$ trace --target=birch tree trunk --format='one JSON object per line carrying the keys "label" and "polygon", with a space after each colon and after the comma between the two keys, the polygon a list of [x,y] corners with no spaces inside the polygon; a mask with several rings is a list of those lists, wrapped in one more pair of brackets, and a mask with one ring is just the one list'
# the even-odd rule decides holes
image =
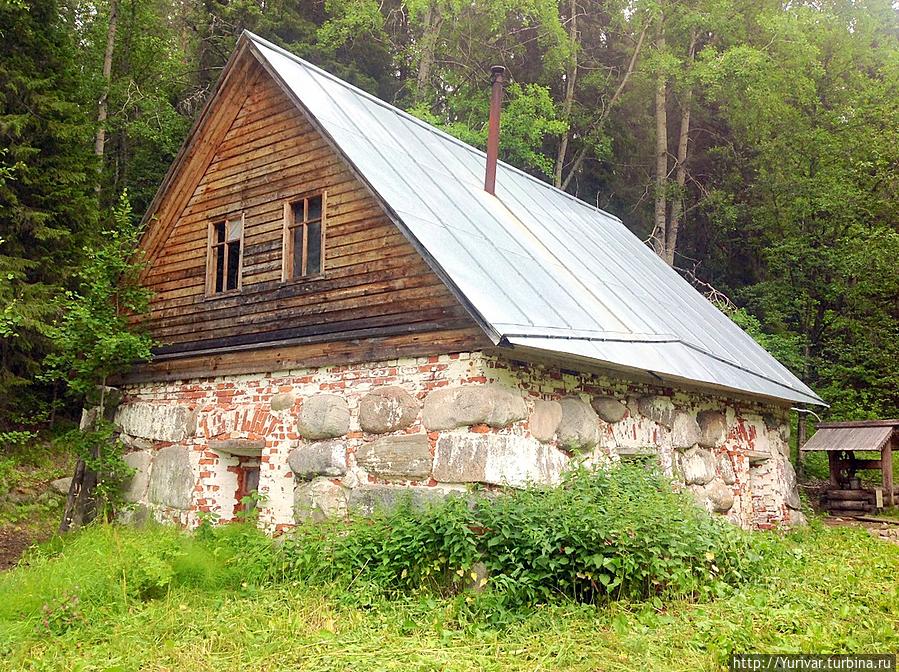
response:
{"label": "birch tree trunk", "polygon": [[[677,197],[671,205],[671,213],[665,236],[665,252],[664,259],[669,266],[674,266],[676,249],[681,217],[684,211],[684,191],[686,179],[686,163],[688,156],[688,144],[691,114],[692,94],[692,86],[685,93],[683,97],[675,174],[675,178],[678,189]],[[695,31],[691,37],[691,41],[689,49],[689,64],[693,62],[697,37]]]}
{"label": "birch tree trunk", "polygon": [[104,154],[106,137],[105,129],[108,113],[107,107],[111,78],[111,71],[117,25],[117,0],[110,0],[109,11],[109,21],[107,33],[107,42],[104,57],[102,73],[104,84],[104,88],[98,103],[97,130],[95,141],[95,155],[102,160]]}
{"label": "birch tree trunk", "polygon": [[571,0],[570,5],[569,34],[569,44],[570,52],[568,66],[566,73],[566,88],[563,102],[562,117],[569,125],[561,138],[556,159],[553,185],[557,187],[562,187],[564,166],[571,132],[570,126],[571,111],[573,103],[578,65],[577,42],[577,16],[578,10],[576,0]]}
{"label": "birch tree trunk", "polygon": [[422,102],[426,100],[428,88],[430,81],[430,73],[434,62],[437,43],[439,36],[442,19],[433,1],[428,3],[424,13],[421,41],[421,48],[416,79],[415,102]]}
{"label": "birch tree trunk", "polygon": [[[666,236],[667,230],[667,203],[668,165],[667,114],[667,81],[663,71],[658,77],[655,99],[656,135],[656,163],[654,227],[652,238],[653,250],[662,258],[666,258],[667,244]],[[657,44],[659,52],[663,52],[666,45],[663,25],[660,24]]]}

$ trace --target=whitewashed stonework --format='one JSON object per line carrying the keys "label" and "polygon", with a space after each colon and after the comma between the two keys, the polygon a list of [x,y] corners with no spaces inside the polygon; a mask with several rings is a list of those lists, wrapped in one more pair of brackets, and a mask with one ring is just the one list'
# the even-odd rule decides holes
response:
{"label": "whitewashed stonework", "polygon": [[[556,483],[573,461],[606,466],[633,456],[653,456],[669,476],[692,491],[699,504],[748,529],[800,522],[793,470],[787,458],[788,408],[517,362],[481,352],[465,352],[433,357],[164,383],[146,383],[125,388],[125,399],[116,416],[126,443],[147,451],[130,459],[139,470],[129,496],[159,519],[192,527],[205,513],[224,521],[235,519],[244,470],[259,468],[259,524],[272,533],[281,532],[302,520],[365,513],[396,502],[404,491],[417,503],[431,501],[475,483],[494,488]],[[229,451],[231,446],[254,448]]]}

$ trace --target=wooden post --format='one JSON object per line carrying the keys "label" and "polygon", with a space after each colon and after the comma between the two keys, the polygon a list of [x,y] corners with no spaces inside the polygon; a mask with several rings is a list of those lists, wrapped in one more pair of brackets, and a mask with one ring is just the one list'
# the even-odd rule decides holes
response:
{"label": "wooden post", "polygon": [[802,449],[807,440],[807,414],[803,412],[798,412],[797,415],[797,454],[796,458],[797,462],[797,471],[801,480],[805,477],[805,465],[804,456]]}
{"label": "wooden post", "polygon": [[883,485],[885,492],[885,501],[888,506],[894,506],[895,502],[893,486],[893,469],[892,454],[893,444],[896,440],[896,431],[894,428],[893,434],[883,447],[881,454],[881,465],[883,481]]}
{"label": "wooden post", "polygon": [[830,477],[830,483],[833,488],[838,489],[841,487],[839,477],[839,465],[838,454],[832,450],[827,452],[828,457]]}

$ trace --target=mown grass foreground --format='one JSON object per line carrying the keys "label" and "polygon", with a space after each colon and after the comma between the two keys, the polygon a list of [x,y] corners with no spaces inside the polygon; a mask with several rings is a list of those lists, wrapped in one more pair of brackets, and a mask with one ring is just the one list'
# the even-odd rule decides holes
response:
{"label": "mown grass foreground", "polygon": [[[141,531],[101,525],[33,555],[30,563],[0,577],[0,670],[414,670],[722,670],[730,652],[894,652],[899,650],[899,547],[877,540],[859,528],[826,529],[819,525],[787,536],[755,535],[751,544],[762,556],[750,565],[754,573],[700,595],[665,589],[637,600],[597,593],[580,603],[565,595],[529,604],[511,604],[501,596],[505,588],[490,586],[480,595],[452,588],[453,579],[397,588],[388,577],[395,538],[372,529],[392,529],[405,517],[422,515],[419,528],[435,520],[452,522],[461,508],[450,514],[402,513],[365,528],[365,533],[346,547],[358,551],[366,544],[376,544],[385,559],[376,571],[354,569],[353,576],[334,571],[321,581],[321,566],[310,572],[310,557],[290,545],[275,548],[249,528],[236,526],[189,536],[167,527]],[[340,565],[344,551],[332,545],[321,565]],[[553,495],[546,501],[556,513],[568,495]],[[540,537],[540,508],[528,509],[538,519],[529,534]],[[516,511],[538,506],[524,494]],[[675,571],[697,562],[684,554]],[[594,526],[623,519],[597,516]],[[359,536],[352,526],[345,536]]]}

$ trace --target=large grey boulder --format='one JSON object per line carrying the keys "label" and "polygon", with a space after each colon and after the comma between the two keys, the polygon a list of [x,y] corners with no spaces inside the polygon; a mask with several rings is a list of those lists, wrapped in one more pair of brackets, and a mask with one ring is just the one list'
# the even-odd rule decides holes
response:
{"label": "large grey boulder", "polygon": [[425,479],[430,475],[432,462],[428,437],[424,434],[411,434],[413,435],[386,436],[365,444],[356,450],[356,463],[369,472],[388,479],[419,480]]}
{"label": "large grey boulder", "polygon": [[422,418],[426,428],[433,431],[448,430],[479,424],[484,424],[494,427],[504,427],[525,419],[527,415],[527,407],[523,397],[496,386],[480,385],[468,385],[466,386],[440,388],[429,393],[425,400]]}
{"label": "large grey boulder", "polygon": [[53,480],[49,485],[52,491],[62,495],[67,495],[71,486],[72,477],[64,477]]}
{"label": "large grey boulder", "polygon": [[261,455],[266,443],[264,439],[232,438],[234,439],[218,440],[209,441],[208,445],[209,449],[218,453],[249,457],[256,457]]}
{"label": "large grey boulder", "polygon": [[197,413],[185,404],[165,404],[146,402],[136,402],[119,407],[115,417],[115,422],[124,434],[154,441],[179,442],[196,434]]}
{"label": "large grey boulder", "polygon": [[343,397],[331,394],[319,394],[305,398],[298,419],[298,432],[304,439],[315,440],[333,438],[344,436],[348,433],[349,429],[350,414],[348,404]]}
{"label": "large grey boulder", "polygon": [[531,435],[539,441],[546,443],[552,441],[560,424],[562,417],[562,407],[558,402],[552,401],[536,400],[534,403],[534,409],[530,415],[528,420],[528,424]]}
{"label": "large grey boulder", "polygon": [[319,476],[338,477],[346,473],[347,469],[345,442],[333,440],[308,444],[303,443],[288,454],[288,465],[296,478],[302,480],[310,480]]}
{"label": "large grey boulder", "polygon": [[733,485],[736,481],[735,471],[730,457],[726,454],[723,453],[718,456],[718,471],[721,478],[726,485]]}
{"label": "large grey boulder", "polygon": [[153,456],[152,452],[148,450],[142,450],[124,454],[123,459],[135,472],[128,482],[123,487],[123,497],[126,501],[133,502],[142,502],[146,500],[149,487],[151,468]]}
{"label": "large grey boulder", "polygon": [[701,432],[700,427],[695,417],[691,414],[683,412],[678,412],[674,418],[671,428],[671,442],[673,447],[677,449],[687,449],[699,443],[701,438]]}
{"label": "large grey boulder", "polygon": [[430,504],[437,504],[451,494],[461,495],[456,491],[438,487],[410,487],[374,484],[364,484],[349,491],[348,498],[348,508],[352,512],[368,516],[376,512],[390,510],[402,502],[407,501],[415,508],[424,508]]}
{"label": "large grey boulder", "polygon": [[416,419],[419,409],[419,403],[412,395],[403,388],[398,386],[388,386],[380,388],[368,393],[361,399],[359,409],[359,417],[362,430],[369,433],[388,433],[409,427]]}
{"label": "large grey boulder", "polygon": [[553,484],[558,482],[568,463],[568,458],[560,451],[526,437],[491,434],[447,434],[437,440],[433,471],[434,480],[446,483],[483,483],[521,487],[530,483],[541,484]]}
{"label": "large grey boulder", "polygon": [[728,511],[733,507],[734,501],[733,489],[718,479],[716,479],[706,486],[706,493],[713,511],[719,513],[724,513]]}
{"label": "large grey boulder", "polygon": [[718,479],[716,479],[705,485],[693,485],[689,486],[692,493],[698,504],[710,512],[721,513],[726,513],[733,507],[734,501],[733,490]]}
{"label": "large grey boulder", "polygon": [[789,512],[789,518],[786,525],[790,528],[802,527],[808,525],[808,521],[805,515],[800,511],[791,509]]}
{"label": "large grey boulder", "polygon": [[591,405],[599,417],[604,421],[610,423],[614,423],[618,422],[624,418],[627,412],[627,406],[619,400],[612,397],[595,397],[592,401]]}
{"label": "large grey boulder", "polygon": [[701,448],[693,448],[684,452],[680,458],[680,465],[686,485],[704,485],[708,483],[716,476],[717,470],[717,466],[715,456],[708,450]]}
{"label": "large grey boulder", "polygon": [[707,410],[701,412],[697,415],[697,419],[701,433],[699,443],[702,446],[708,448],[714,448],[723,444],[727,436],[727,427],[726,418],[724,414],[718,411]]}
{"label": "large grey boulder", "polygon": [[270,409],[275,412],[286,410],[292,408],[296,399],[295,395],[291,392],[284,392],[273,395],[270,401]]}
{"label": "large grey boulder", "polygon": [[190,452],[188,448],[180,446],[172,446],[156,451],[150,473],[147,499],[152,503],[183,510],[190,509],[195,479],[190,459]]}
{"label": "large grey boulder", "polygon": [[300,523],[308,521],[320,522],[329,518],[344,517],[347,512],[347,493],[346,489],[327,478],[318,478],[311,481],[298,484],[294,491],[294,516],[295,522]]}
{"label": "large grey boulder", "polygon": [[672,401],[667,397],[654,395],[638,398],[637,406],[641,415],[669,429],[672,427],[676,414],[676,410]]}
{"label": "large grey boulder", "polygon": [[796,474],[793,466],[790,460],[786,458],[782,458],[782,479],[779,485],[784,495],[785,504],[790,508],[795,510],[801,508],[801,503],[798,491]]}
{"label": "large grey boulder", "polygon": [[558,430],[559,441],[562,446],[569,450],[587,451],[596,446],[600,439],[599,419],[591,405],[576,397],[561,399],[562,418]]}

